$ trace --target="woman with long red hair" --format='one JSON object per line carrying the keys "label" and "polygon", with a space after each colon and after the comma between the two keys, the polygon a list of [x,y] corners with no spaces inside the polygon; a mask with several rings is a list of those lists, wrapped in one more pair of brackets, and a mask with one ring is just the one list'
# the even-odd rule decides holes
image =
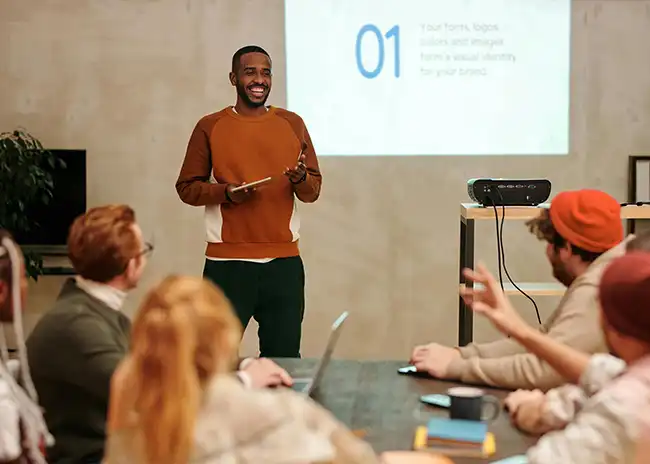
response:
{"label": "woman with long red hair", "polygon": [[241,326],[224,294],[209,282],[199,278],[173,276],[166,279],[148,293],[134,319],[130,352],[114,375],[112,382],[105,464],[266,463],[379,463],[379,459],[369,446],[341,424],[328,412],[307,398],[288,389],[264,390],[248,389],[232,374],[241,338]]}

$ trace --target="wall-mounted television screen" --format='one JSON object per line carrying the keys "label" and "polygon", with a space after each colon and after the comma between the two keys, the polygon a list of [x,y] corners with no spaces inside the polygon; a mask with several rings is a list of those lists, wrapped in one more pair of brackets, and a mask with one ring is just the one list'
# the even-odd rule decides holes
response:
{"label": "wall-mounted television screen", "polygon": [[47,149],[54,155],[59,158],[65,163],[65,167],[57,166],[52,173],[53,179],[53,195],[48,205],[33,207],[27,212],[33,219],[38,222],[38,226],[29,231],[11,231],[18,244],[24,246],[50,248],[55,249],[65,247],[70,226],[75,218],[86,211],[86,150]]}

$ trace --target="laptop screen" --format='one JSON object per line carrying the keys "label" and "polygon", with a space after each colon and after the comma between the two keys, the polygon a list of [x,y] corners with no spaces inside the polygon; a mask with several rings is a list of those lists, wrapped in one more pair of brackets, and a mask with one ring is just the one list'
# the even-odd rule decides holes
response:
{"label": "laptop screen", "polygon": [[340,315],[332,325],[331,332],[323,355],[316,370],[310,390],[311,391],[317,389],[321,381],[325,370],[330,360],[335,347],[338,341],[343,324],[348,317],[349,313],[346,311]]}

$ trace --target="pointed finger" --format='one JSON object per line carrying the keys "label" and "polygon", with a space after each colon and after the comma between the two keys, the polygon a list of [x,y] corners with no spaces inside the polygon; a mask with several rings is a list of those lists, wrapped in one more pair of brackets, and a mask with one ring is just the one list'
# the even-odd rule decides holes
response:
{"label": "pointed finger", "polygon": [[499,283],[494,276],[494,275],[487,270],[483,263],[479,263],[478,266],[485,279],[484,284],[489,291],[495,296],[500,305],[507,303],[507,298]]}
{"label": "pointed finger", "polygon": [[287,386],[292,386],[293,384],[293,380],[292,378],[286,370],[282,369],[279,373],[280,378],[282,383],[283,384]]}
{"label": "pointed finger", "polygon": [[467,268],[463,269],[463,276],[467,279],[473,282],[484,284],[485,284],[486,280],[486,279],[485,275],[480,272]]}
{"label": "pointed finger", "polygon": [[461,293],[461,297],[462,297],[464,302],[466,305],[471,307],[474,303],[476,300],[473,294],[470,294],[466,295]]}
{"label": "pointed finger", "polygon": [[469,305],[473,311],[473,312],[481,314],[487,315],[492,311],[495,309],[481,301],[475,301]]}
{"label": "pointed finger", "polygon": [[489,286],[497,285],[496,279],[495,278],[491,272],[487,269],[483,262],[479,262],[477,266],[478,273],[482,276],[483,280],[483,284],[484,283]]}
{"label": "pointed finger", "polygon": [[425,357],[424,353],[414,353],[410,360],[411,363],[419,362],[423,360]]}

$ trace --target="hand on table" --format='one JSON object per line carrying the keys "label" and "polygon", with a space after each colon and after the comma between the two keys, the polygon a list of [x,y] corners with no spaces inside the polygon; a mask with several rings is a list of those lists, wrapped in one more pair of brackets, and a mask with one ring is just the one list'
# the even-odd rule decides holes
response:
{"label": "hand on table", "polygon": [[287,167],[284,172],[284,175],[288,177],[291,182],[295,184],[302,182],[306,176],[306,167],[305,163],[306,157],[303,153],[299,158],[297,164],[292,168]]}
{"label": "hand on table", "polygon": [[249,375],[254,388],[275,387],[280,385],[289,386],[293,385],[293,380],[289,374],[285,370],[269,359],[263,358],[260,358],[249,361],[246,366],[241,370]]}
{"label": "hand on table", "polygon": [[245,201],[251,197],[257,189],[255,187],[251,188],[246,188],[233,192],[233,189],[237,187],[247,185],[244,183],[240,185],[229,184],[226,188],[226,197],[234,204],[239,204]]}
{"label": "hand on table", "polygon": [[509,394],[504,401],[506,407],[510,415],[510,419],[514,426],[527,432],[536,432],[543,414],[543,409],[546,399],[545,394],[540,390],[518,390]]}
{"label": "hand on table", "polygon": [[493,325],[500,331],[506,335],[511,335],[515,336],[530,328],[527,324],[512,306],[509,300],[494,277],[486,268],[482,263],[478,263],[477,270],[464,269],[463,274],[466,279],[482,285],[479,289],[475,286],[471,288],[466,287],[460,288],[460,294],[467,305],[471,307],[474,312],[481,314],[488,318]]}
{"label": "hand on table", "polygon": [[426,345],[418,346],[414,349],[409,362],[416,367],[417,371],[422,372],[427,372],[434,377],[442,379],[446,379],[448,375],[448,369],[451,362],[461,356],[459,350],[434,343]]}

